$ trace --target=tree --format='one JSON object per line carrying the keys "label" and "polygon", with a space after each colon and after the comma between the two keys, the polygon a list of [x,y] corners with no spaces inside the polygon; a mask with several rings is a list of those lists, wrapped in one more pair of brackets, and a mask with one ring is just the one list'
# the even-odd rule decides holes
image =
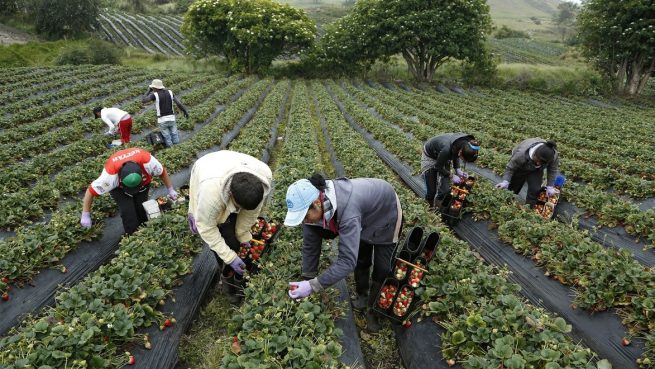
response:
{"label": "tree", "polygon": [[642,92],[655,69],[655,0],[588,0],[584,5],[578,18],[579,35],[585,56],[612,82],[616,92],[622,94],[635,95]]}
{"label": "tree", "polygon": [[192,4],[186,14],[182,28],[189,42],[189,50],[198,56],[221,55],[225,57],[231,69],[254,73],[269,66],[276,57],[284,53],[294,54],[312,46],[316,31],[316,26],[302,10],[269,0],[199,0]]}
{"label": "tree", "polygon": [[488,6],[485,0],[357,0],[351,13],[327,27],[327,31],[320,44],[324,63],[345,70],[356,68],[367,69],[377,60],[386,60],[396,54],[401,54],[405,60],[412,75],[419,81],[431,81],[436,69],[447,60],[451,58],[475,62],[489,57],[485,44],[485,35],[492,29]]}
{"label": "tree", "polygon": [[97,22],[99,11],[99,0],[34,0],[33,8],[36,31],[51,39],[74,36],[77,36],[85,32],[90,31]]}
{"label": "tree", "polygon": [[557,13],[553,17],[553,21],[561,35],[564,42],[568,39],[574,38],[574,31],[576,24],[576,18],[579,13],[580,9],[576,3],[570,2],[566,2],[559,3],[557,7]]}

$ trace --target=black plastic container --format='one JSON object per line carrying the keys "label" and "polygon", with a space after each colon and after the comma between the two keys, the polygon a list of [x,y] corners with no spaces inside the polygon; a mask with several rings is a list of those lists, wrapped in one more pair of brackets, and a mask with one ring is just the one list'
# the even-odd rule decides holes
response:
{"label": "black plastic container", "polygon": [[[400,282],[393,278],[386,278],[383,283],[380,289],[376,295],[376,299],[372,308],[376,312],[385,316],[393,320],[396,320],[391,312],[397,294],[400,289]],[[387,286],[395,286],[395,291],[389,294],[389,296],[383,300],[381,300],[383,292]]]}
{"label": "black plastic container", "polygon": [[[409,270],[411,267],[399,259],[406,260],[404,261],[411,262],[412,260],[411,255],[407,250],[402,250],[395,261],[393,271],[392,277],[398,281],[402,282],[406,280],[409,273]],[[398,272],[402,265],[406,266],[405,274],[399,275],[399,272]]]}
{"label": "black plastic container", "polygon": [[440,236],[438,232],[433,232],[423,239],[420,248],[420,257],[422,257],[427,261],[425,262],[430,262],[433,256],[437,246],[440,241]]}
{"label": "black plastic container", "polygon": [[411,262],[412,259],[417,256],[420,251],[420,247],[424,232],[423,228],[418,226],[411,229],[407,236],[403,247],[401,251],[407,251],[410,255],[409,259],[404,259]]}

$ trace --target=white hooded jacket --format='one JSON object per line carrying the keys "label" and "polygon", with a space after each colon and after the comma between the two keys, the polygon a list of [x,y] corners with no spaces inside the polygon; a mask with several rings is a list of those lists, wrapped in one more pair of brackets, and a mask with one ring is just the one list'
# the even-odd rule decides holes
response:
{"label": "white hooded jacket", "polygon": [[[238,212],[235,228],[236,236],[239,242],[248,242],[252,237],[249,229],[256,221],[267,197],[271,190],[272,178],[271,170],[266,164],[255,158],[245,154],[226,150],[222,150],[205,155],[196,161],[191,171],[189,194],[190,198],[189,211],[194,217],[197,229],[201,237],[208,245],[226,263],[232,263],[237,255],[226,243],[219,231],[217,226],[225,222],[231,213]],[[246,172],[254,175],[260,179],[264,187],[264,195],[262,200],[256,208],[252,210],[239,209],[234,202],[230,193],[230,186],[233,175],[241,172]]]}

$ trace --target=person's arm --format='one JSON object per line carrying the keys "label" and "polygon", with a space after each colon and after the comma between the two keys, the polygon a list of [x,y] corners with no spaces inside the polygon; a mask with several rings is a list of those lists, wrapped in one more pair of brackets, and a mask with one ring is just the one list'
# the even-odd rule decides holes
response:
{"label": "person's arm", "polygon": [[318,291],[334,284],[343,279],[354,270],[357,262],[361,232],[361,221],[359,217],[355,217],[347,220],[342,220],[339,225],[339,243],[337,260],[331,264],[329,268],[316,278],[309,281],[313,291]]}
{"label": "person's arm", "polygon": [[547,173],[547,186],[551,187],[554,186],[555,178],[560,174],[559,169],[559,156],[557,152],[552,162],[548,164]]}
{"label": "person's arm", "polygon": [[144,104],[148,103],[152,101],[155,101],[155,97],[153,92],[152,89],[149,89],[143,97],[142,96],[141,102]]}
{"label": "person's arm", "polygon": [[83,206],[82,211],[84,212],[88,212],[90,213],[91,211],[93,200],[95,196],[91,193],[91,189],[87,188],[83,200]]}
{"label": "person's arm", "polygon": [[450,158],[450,152],[447,148],[443,148],[439,153],[436,159],[435,167],[440,174],[444,176],[448,176],[450,175],[450,171],[445,168],[446,164]]}
{"label": "person's arm", "polygon": [[226,243],[219,230],[216,222],[217,216],[225,210],[225,204],[222,204],[221,201],[214,198],[210,198],[201,194],[198,200],[198,206],[194,215],[195,223],[199,234],[203,241],[207,243],[210,249],[218,255],[224,263],[229,264],[236,260],[237,255]]}
{"label": "person's arm", "polygon": [[302,277],[306,279],[313,279],[318,275],[318,271],[323,239],[317,229],[317,226],[303,224],[303,235],[302,258]]}
{"label": "person's arm", "polygon": [[179,109],[183,111],[184,115],[188,118],[188,114],[189,116],[187,109],[181,102],[177,97],[178,96],[174,95],[173,100]]}
{"label": "person's arm", "polygon": [[235,233],[237,240],[241,243],[248,242],[252,239],[252,235],[250,231],[251,227],[257,220],[257,218],[260,214],[264,204],[263,199],[258,206],[254,210],[249,210],[241,209],[237,217],[235,225]]}
{"label": "person's arm", "polygon": [[108,118],[105,116],[101,116],[101,118],[106,125],[108,126],[108,132],[107,130],[106,134],[115,134],[117,129],[116,125]]}
{"label": "person's arm", "polygon": [[517,169],[522,167],[524,160],[521,159],[524,153],[518,152],[514,152],[507,165],[506,166],[502,179],[509,182]]}

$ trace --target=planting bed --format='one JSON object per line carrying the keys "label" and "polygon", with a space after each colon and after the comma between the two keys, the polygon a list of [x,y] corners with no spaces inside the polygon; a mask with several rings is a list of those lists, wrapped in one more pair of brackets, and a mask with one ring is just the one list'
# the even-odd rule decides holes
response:
{"label": "planting bed", "polygon": [[[407,288],[414,302],[392,326],[394,338],[366,335],[366,347],[395,339],[404,368],[445,368],[453,364],[468,368],[608,368],[653,368],[655,344],[653,251],[642,249],[653,244],[653,210],[639,203],[655,194],[652,152],[633,160],[630,149],[636,142],[655,143],[650,135],[653,107],[632,101],[614,109],[593,106],[582,100],[493,90],[447,94],[417,90],[407,85],[334,81],[285,81],[172,73],[167,82],[189,107],[190,119],[180,118],[181,144],[154,152],[172,174],[175,186],[186,184],[193,161],[204,153],[227,148],[262,158],[273,170],[275,188],[263,215],[270,219],[284,219],[286,187],[294,181],[320,171],[335,176],[384,178],[394,186],[403,206],[405,237],[415,225],[441,237],[431,256],[406,254],[400,257],[428,270],[420,276],[410,267],[396,279],[398,291]],[[260,272],[250,277],[243,304],[217,315],[213,306],[223,306],[222,295],[214,292],[216,264],[208,249],[187,231],[184,203],[130,237],[119,239],[121,226],[111,199],[102,197],[94,203],[94,227],[86,232],[78,226],[82,191],[97,176],[108,151],[101,122],[88,118],[91,105],[119,105],[135,115],[134,145],[146,145],[141,139],[156,126],[152,106],[142,106],[138,101],[153,73],[122,67],[64,67],[8,70],[0,79],[3,113],[0,117],[1,225],[6,230],[0,244],[0,290],[8,299],[0,303],[0,368],[37,367],[121,367],[133,356],[137,367],[174,368],[180,349],[187,367],[243,367],[308,368],[376,366],[375,358],[363,356],[350,305],[345,282],[297,303],[287,297],[288,282],[299,279],[301,230],[282,228],[276,241],[257,261]],[[478,179],[466,197],[465,215],[450,229],[425,204],[423,179],[417,176],[422,143],[436,133],[462,130],[472,133],[484,143],[478,166],[465,168]],[[554,221],[547,221],[521,206],[522,198],[493,188],[515,142],[537,134],[559,141],[563,173],[569,178]],[[180,40],[174,31],[150,37],[118,27],[147,25],[146,17],[107,13],[118,30],[113,37],[171,54]],[[612,151],[598,149],[614,141],[603,133],[611,126],[626,136]],[[206,303],[202,320],[220,319],[223,329],[210,331],[195,318]],[[110,89],[83,88],[88,84],[97,85],[110,76],[122,76]],[[325,268],[336,251],[326,243],[321,264]],[[156,24],[162,31],[179,25],[179,21],[166,18]],[[151,197],[164,195],[158,183],[152,189]],[[180,341],[190,326],[198,334]],[[395,309],[400,300],[395,295],[387,309]],[[12,160],[11,153],[20,152],[20,160]],[[537,127],[550,126],[546,135]]]}

